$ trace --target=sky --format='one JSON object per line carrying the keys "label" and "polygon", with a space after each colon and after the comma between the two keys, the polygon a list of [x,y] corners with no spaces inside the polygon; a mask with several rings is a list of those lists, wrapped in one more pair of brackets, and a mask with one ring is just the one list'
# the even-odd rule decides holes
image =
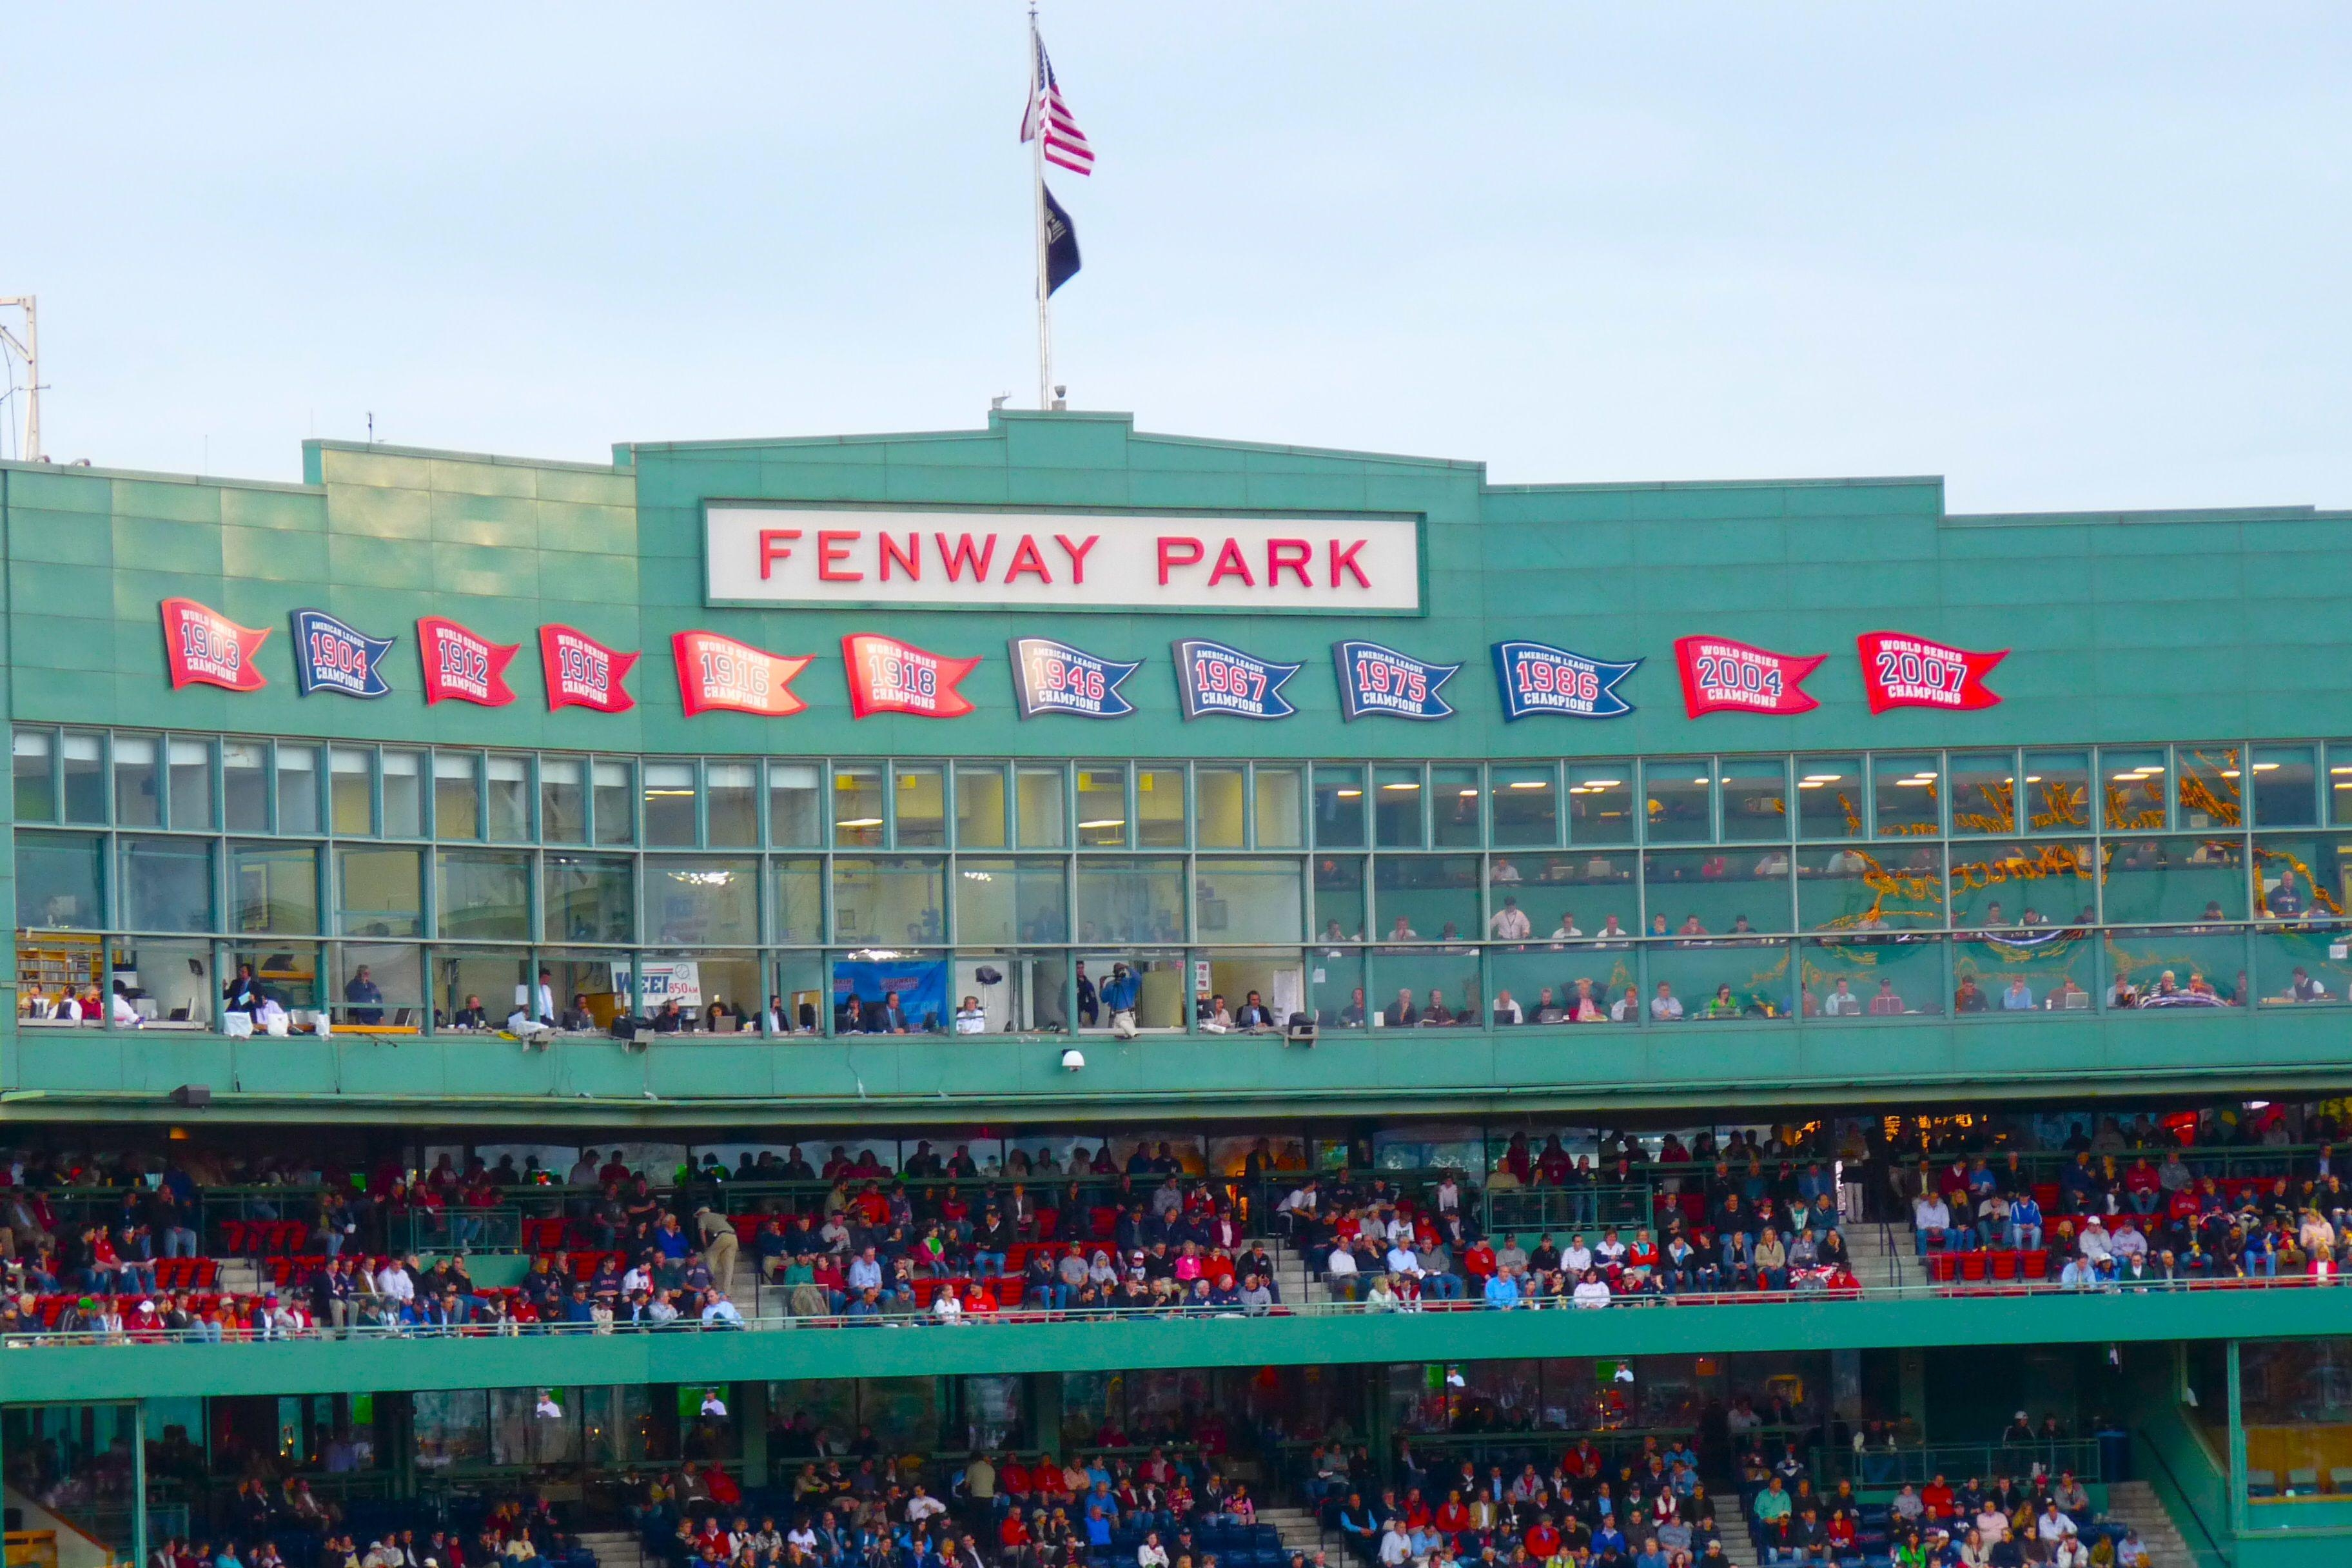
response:
{"label": "sky", "polygon": [[[1498,483],[1944,474],[1955,511],[2351,503],[2352,8],[2337,4],[1382,4],[1179,5],[1045,0],[1044,34],[1098,168],[1052,180],[1079,234],[1086,267],[1056,297],[1056,372],[1076,408],[1129,410],[1147,431],[1477,459]],[[435,5],[17,6],[0,39],[0,293],[39,296],[47,455],[116,467],[295,479],[306,436],[387,443],[598,461],[618,442],[977,427],[994,395],[1036,399],[1024,8],[1011,0],[830,5]]]}

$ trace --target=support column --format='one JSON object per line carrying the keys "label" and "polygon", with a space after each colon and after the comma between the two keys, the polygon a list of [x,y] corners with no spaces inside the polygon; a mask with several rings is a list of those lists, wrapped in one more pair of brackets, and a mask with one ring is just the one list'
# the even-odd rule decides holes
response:
{"label": "support column", "polygon": [[415,1456],[414,1394],[405,1392],[375,1394],[375,1424],[380,1453],[393,1456],[393,1495],[396,1500],[412,1501],[417,1497]]}
{"label": "support column", "polygon": [[2241,1342],[2232,1339],[2226,1343],[2226,1376],[2228,1412],[2228,1516],[2232,1535],[2243,1538],[2249,1527],[2247,1494],[2247,1450],[2242,1407]]}
{"label": "support column", "polygon": [[769,1386],[765,1381],[740,1383],[734,1385],[735,1411],[739,1427],[746,1488],[764,1487],[770,1483],[768,1439]]}
{"label": "support column", "polygon": [[1392,1480],[1393,1448],[1391,1418],[1388,1395],[1388,1368],[1386,1363],[1359,1366],[1360,1397],[1369,1449],[1376,1465],[1375,1474],[1384,1481]]}
{"label": "support column", "polygon": [[1029,1373],[1027,1380],[1033,1436],[1035,1447],[1058,1463],[1063,1458],[1063,1436],[1065,1394],[1062,1373]]}
{"label": "support column", "polygon": [[1927,1406],[1925,1359],[1924,1350],[1907,1347],[1900,1352],[1899,1371],[1900,1384],[1899,1405],[1901,1415],[1914,1427],[1920,1441],[1929,1441]]}
{"label": "support column", "polygon": [[133,1507],[131,1549],[133,1568],[147,1568],[149,1531],[146,1455],[146,1429],[144,1400],[132,1402]]}

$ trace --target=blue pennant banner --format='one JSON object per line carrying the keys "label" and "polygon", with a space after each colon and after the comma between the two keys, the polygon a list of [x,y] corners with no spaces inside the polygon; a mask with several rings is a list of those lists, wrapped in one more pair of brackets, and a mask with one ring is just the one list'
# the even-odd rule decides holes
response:
{"label": "blue pennant banner", "polygon": [[1642,659],[1622,662],[1601,660],[1535,642],[1514,641],[1494,644],[1492,649],[1507,720],[1514,721],[1540,713],[1587,719],[1613,718],[1633,712],[1633,707],[1616,692],[1615,686],[1640,665]]}
{"label": "blue pennant banner", "polygon": [[304,695],[325,690],[362,699],[382,698],[392,690],[383,673],[382,662],[394,645],[394,638],[375,639],[320,610],[301,608],[292,614],[298,689]]}
{"label": "blue pennant banner", "polygon": [[1441,687],[1460,670],[1460,664],[1431,664],[1375,643],[1351,640],[1333,644],[1344,718],[1350,720],[1377,715],[1420,721],[1437,721],[1452,716],[1454,710],[1440,695]]}
{"label": "blue pennant banner", "polygon": [[1023,718],[1055,713],[1094,719],[1116,718],[1133,713],[1136,708],[1119,691],[1120,683],[1139,668],[1140,661],[1126,662],[1106,659],[1049,638],[1014,638],[1010,645],[1018,710]]}
{"label": "blue pennant banner", "polygon": [[1202,639],[1182,639],[1173,644],[1180,692],[1185,719],[1191,720],[1213,713],[1262,720],[1281,719],[1295,714],[1296,709],[1279,694],[1283,684],[1303,667],[1297,663],[1277,663],[1259,659],[1227,646]]}

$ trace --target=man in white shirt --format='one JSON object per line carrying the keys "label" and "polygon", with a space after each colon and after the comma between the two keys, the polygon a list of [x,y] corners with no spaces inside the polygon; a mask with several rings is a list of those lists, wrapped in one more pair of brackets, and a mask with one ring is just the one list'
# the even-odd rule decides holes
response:
{"label": "man in white shirt", "polygon": [[1922,1255],[1931,1246],[1941,1247],[1951,1226],[1951,1217],[1948,1206],[1938,1193],[1925,1193],[1914,1205],[1915,1229]]}
{"label": "man in white shirt", "polygon": [[975,995],[966,995],[956,1013],[954,1019],[954,1031],[960,1035],[975,1035],[984,1033],[986,1026],[985,1014]]}
{"label": "man in white shirt", "polygon": [[906,1518],[910,1524],[917,1523],[946,1512],[946,1507],[940,1500],[929,1495],[922,1484],[917,1483],[906,1507]]}
{"label": "man in white shirt", "polygon": [[2100,1215],[2095,1214],[2087,1216],[2078,1240],[2078,1249],[2086,1260],[2094,1262],[2113,1257],[2113,1248],[2110,1237]]}
{"label": "man in white shirt", "polygon": [[579,1160],[567,1171],[566,1180],[567,1185],[592,1189],[599,1186],[599,1172],[601,1168],[598,1149],[584,1149]]}
{"label": "man in white shirt", "polygon": [[531,1012],[532,1019],[551,1028],[557,1024],[557,1014],[551,983],[551,970],[543,966],[539,970],[537,984],[533,992],[534,1003]]}
{"label": "man in white shirt", "polygon": [[1629,984],[1623,996],[1611,1006],[1610,1016],[1612,1021],[1617,1023],[1638,1023],[1642,1009],[1642,1005],[1636,989]]}
{"label": "man in white shirt", "polygon": [[1833,990],[1823,1001],[1822,1010],[1826,1016],[1860,1016],[1864,1011],[1861,999],[1851,993],[1848,980],[1841,976],[1835,983]]}
{"label": "man in white shirt", "polygon": [[1495,940],[1512,941],[1526,940],[1531,933],[1531,922],[1525,911],[1518,907],[1515,897],[1507,896],[1503,900],[1502,906],[1491,918],[1489,923],[1490,933]]}
{"label": "man in white shirt", "polygon": [[1507,988],[1497,992],[1492,1009],[1493,1020],[1496,1024],[1516,1026],[1524,1022],[1524,1011]]}
{"label": "man in white shirt", "polygon": [[1656,992],[1650,1005],[1651,1016],[1657,1021],[1679,1021],[1684,1016],[1683,1005],[1672,994],[1670,984],[1662,981],[1657,984]]}
{"label": "man in white shirt", "polygon": [[376,1277],[376,1291],[397,1307],[410,1304],[415,1299],[415,1280],[398,1258],[388,1258]]}
{"label": "man in white shirt", "polygon": [[881,1268],[874,1247],[869,1244],[846,1268],[846,1283],[849,1290],[854,1294],[871,1289],[879,1289],[883,1282]]}
{"label": "man in white shirt", "polygon": [[1580,938],[1584,934],[1577,926],[1572,912],[1563,911],[1559,924],[1551,934],[1551,940],[1559,941]]}
{"label": "man in white shirt", "polygon": [[144,1019],[130,998],[122,983],[117,981],[114,985],[110,1005],[110,1016],[113,1026],[119,1028],[138,1028],[143,1026]]}
{"label": "man in white shirt", "polygon": [[1570,1245],[1561,1254],[1560,1261],[1562,1268],[1572,1276],[1580,1277],[1593,1265],[1593,1256],[1580,1234],[1571,1237]]}
{"label": "man in white shirt", "polygon": [[1345,1244],[1335,1244],[1327,1259],[1327,1278],[1333,1298],[1344,1300],[1357,1300],[1360,1288],[1359,1268],[1351,1251]]}

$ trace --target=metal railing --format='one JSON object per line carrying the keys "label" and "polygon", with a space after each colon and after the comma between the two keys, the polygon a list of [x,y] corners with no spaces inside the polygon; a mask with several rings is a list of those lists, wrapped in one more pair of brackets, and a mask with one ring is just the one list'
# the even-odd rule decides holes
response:
{"label": "metal railing", "polygon": [[2085,1482],[2104,1480],[2104,1457],[2099,1438],[2088,1437],[2021,1442],[1946,1443],[1893,1447],[1825,1447],[1821,1454],[1830,1481],[1851,1480],[1857,1486],[1925,1486],[1940,1475],[1956,1481],[1969,1478],[2027,1474],[2038,1464],[2052,1475],[2071,1474]]}

